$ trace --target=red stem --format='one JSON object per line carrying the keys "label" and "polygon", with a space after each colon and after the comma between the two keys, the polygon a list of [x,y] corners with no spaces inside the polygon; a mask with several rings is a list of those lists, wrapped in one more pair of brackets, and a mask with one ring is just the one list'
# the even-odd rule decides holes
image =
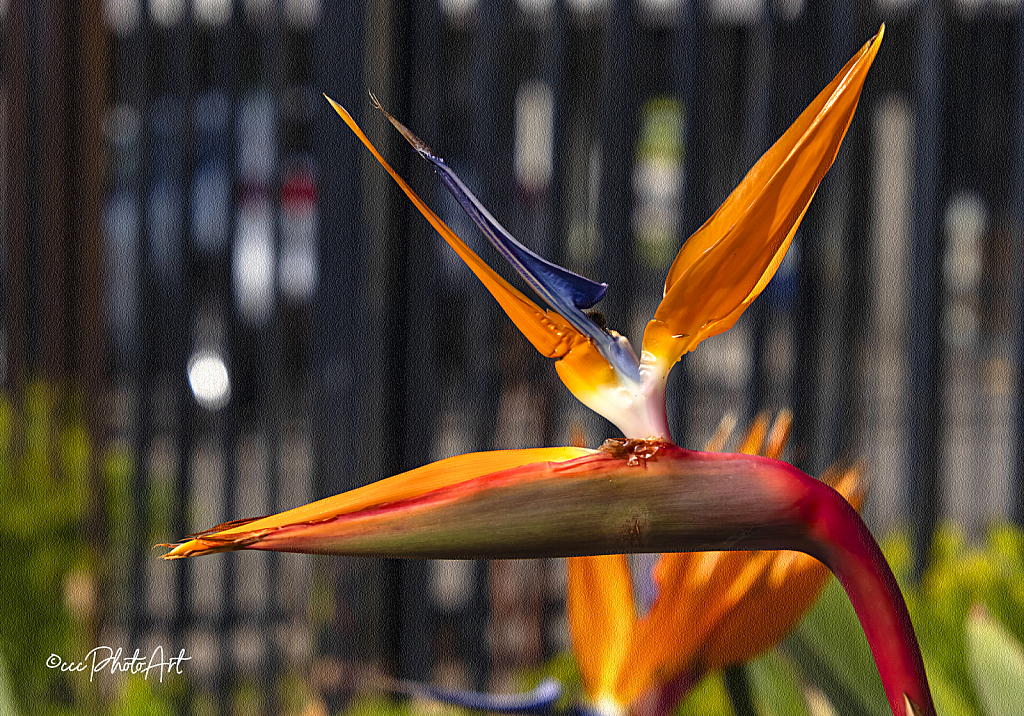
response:
{"label": "red stem", "polygon": [[807,542],[800,548],[824,563],[836,576],[844,588],[859,618],[875,660],[894,716],[934,716],[935,712],[920,652],[904,599],[893,574],[873,537],[855,510],[835,490],[820,482],[808,479],[810,490],[798,504],[805,527]]}

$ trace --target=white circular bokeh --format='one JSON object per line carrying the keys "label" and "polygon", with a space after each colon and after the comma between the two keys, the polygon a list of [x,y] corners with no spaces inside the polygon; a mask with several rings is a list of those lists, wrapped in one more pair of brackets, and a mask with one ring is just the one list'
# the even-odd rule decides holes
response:
{"label": "white circular bokeh", "polygon": [[193,354],[188,363],[188,378],[190,386],[197,402],[206,409],[213,411],[226,406],[230,399],[230,381],[226,364],[222,356],[214,351],[202,350]]}

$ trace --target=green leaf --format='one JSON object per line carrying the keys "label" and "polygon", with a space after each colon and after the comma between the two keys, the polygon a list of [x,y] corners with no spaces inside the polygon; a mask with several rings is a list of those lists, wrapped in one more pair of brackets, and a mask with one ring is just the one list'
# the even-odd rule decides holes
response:
{"label": "green leaf", "polygon": [[150,683],[137,675],[133,675],[125,681],[111,712],[112,716],[173,716],[174,710],[169,700],[157,692]]}
{"label": "green leaf", "polygon": [[688,695],[676,709],[675,716],[733,716],[733,709],[724,682],[722,674],[718,672],[709,675]]}
{"label": "green leaf", "polygon": [[0,653],[0,713],[10,716],[17,716],[19,712],[15,698],[11,687],[5,661]]}
{"label": "green leaf", "polygon": [[763,716],[811,716],[793,664],[776,650],[772,650],[754,661],[746,664],[757,712]]}
{"label": "green leaf", "polygon": [[785,649],[807,676],[825,695],[838,712],[850,716],[884,716],[889,713],[886,697],[872,656],[862,629],[851,604],[836,580],[831,579],[820,600],[785,643]]}
{"label": "green leaf", "polygon": [[971,675],[986,716],[1012,716],[1024,712],[1024,650],[1008,631],[980,605],[973,608],[968,616],[966,627],[968,657]]}
{"label": "green leaf", "polygon": [[978,716],[978,711],[974,705],[970,694],[964,691],[967,687],[965,675],[954,674],[954,676],[961,676],[965,678],[951,678],[947,671],[934,659],[922,645],[923,657],[929,684],[937,712],[943,716]]}

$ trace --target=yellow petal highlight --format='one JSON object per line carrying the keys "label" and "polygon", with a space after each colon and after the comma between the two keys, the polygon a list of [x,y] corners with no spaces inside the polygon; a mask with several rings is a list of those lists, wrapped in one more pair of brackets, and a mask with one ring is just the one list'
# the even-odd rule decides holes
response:
{"label": "yellow petal highlight", "polygon": [[590,556],[568,558],[567,612],[573,648],[588,697],[595,704],[612,700],[622,705],[629,704],[615,699],[613,688],[616,680],[624,667],[626,648],[636,622],[636,616],[629,565],[625,555]]}
{"label": "yellow petal highlight", "polygon": [[555,368],[559,377],[566,386],[580,401],[600,414],[604,414],[603,407],[596,403],[609,391],[620,384],[620,376],[592,342],[585,340],[573,345],[568,353],[555,363]]}
{"label": "yellow petal highlight", "polygon": [[780,459],[788,442],[792,426],[793,414],[789,409],[781,410],[775,421],[769,434],[762,454],[766,457],[773,459]]}
{"label": "yellow petal highlight", "polygon": [[559,315],[550,311],[545,311],[512,286],[493,270],[454,233],[423,201],[386,161],[343,107],[325,95],[334,109],[399,186],[419,211],[476,275],[519,329],[541,354],[550,358],[558,358],[567,354],[573,344],[588,340]]}
{"label": "yellow petal highlight", "polygon": [[[471,453],[444,459],[383,480],[271,516],[228,523],[206,531],[194,539],[179,545],[163,557],[168,558],[184,557],[209,551],[222,551],[226,538],[263,532],[289,525],[315,523],[341,515],[419,496],[432,491],[491,473],[535,463],[558,462],[592,454],[597,451],[576,447],[553,447]],[[215,537],[217,544],[204,542],[205,538]]]}
{"label": "yellow petal highlight", "polygon": [[730,436],[735,428],[737,420],[733,414],[727,413],[723,417],[711,438],[705,444],[703,450],[711,452],[719,452],[723,451]]}
{"label": "yellow petal highlight", "polygon": [[768,412],[761,412],[756,415],[747,432],[741,440],[737,452],[745,454],[754,455],[760,454],[764,442],[768,432],[769,424]]}
{"label": "yellow petal highlight", "polygon": [[703,339],[728,329],[775,273],[818,186],[831,165],[854,114],[867,73],[877,53],[884,31],[884,25],[800,116],[774,146],[768,150],[710,219],[684,244],[667,276],[664,298],[644,336],[644,359],[664,374],[686,352],[693,349]]}

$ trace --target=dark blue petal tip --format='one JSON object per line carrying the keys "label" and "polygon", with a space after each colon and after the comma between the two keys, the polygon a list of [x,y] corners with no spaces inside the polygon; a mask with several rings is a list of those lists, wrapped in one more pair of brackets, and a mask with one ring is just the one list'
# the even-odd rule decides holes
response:
{"label": "dark blue petal tip", "polygon": [[399,684],[401,692],[411,696],[418,696],[466,708],[508,714],[550,714],[562,694],[562,687],[559,681],[549,677],[541,681],[536,688],[529,692],[521,694],[491,694],[452,689],[446,689],[426,684],[404,681]]}

